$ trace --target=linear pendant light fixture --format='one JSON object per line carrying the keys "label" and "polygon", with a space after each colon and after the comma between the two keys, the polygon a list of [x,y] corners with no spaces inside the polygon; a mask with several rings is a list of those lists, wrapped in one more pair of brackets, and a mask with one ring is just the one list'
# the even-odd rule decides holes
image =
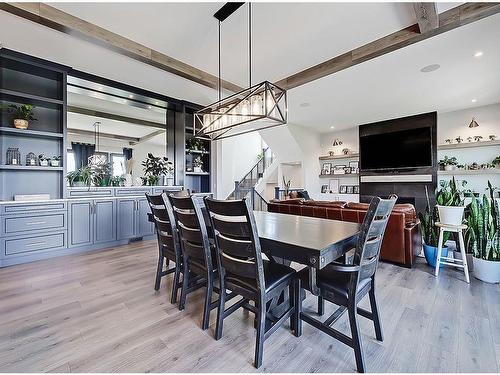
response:
{"label": "linear pendant light fixture", "polygon": [[218,88],[219,100],[195,113],[194,122],[195,136],[208,137],[212,140],[218,140],[282,125],[287,124],[287,92],[267,80],[252,86],[251,48],[252,44],[251,17],[251,3],[248,3],[249,29],[249,87],[221,100],[221,49],[220,28],[222,22],[244,3],[237,3],[231,2],[224,5],[214,16],[219,21],[219,83]]}

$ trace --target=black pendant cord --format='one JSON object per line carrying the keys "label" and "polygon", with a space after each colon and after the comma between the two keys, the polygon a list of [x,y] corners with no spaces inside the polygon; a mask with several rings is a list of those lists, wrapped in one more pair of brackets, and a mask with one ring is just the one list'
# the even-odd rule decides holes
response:
{"label": "black pendant cord", "polygon": [[218,96],[219,103],[221,100],[221,23],[219,20],[218,27],[218,94],[219,98]]}
{"label": "black pendant cord", "polygon": [[249,5],[248,12],[249,18],[248,23],[249,43],[249,87],[253,86],[252,85],[252,43],[251,14],[251,1],[247,4]]}

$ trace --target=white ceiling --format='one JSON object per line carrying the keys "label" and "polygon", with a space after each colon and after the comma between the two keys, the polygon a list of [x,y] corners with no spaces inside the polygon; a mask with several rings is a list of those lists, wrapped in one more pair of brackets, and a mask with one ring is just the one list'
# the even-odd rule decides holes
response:
{"label": "white ceiling", "polygon": [[[500,70],[498,66],[500,55],[500,15],[495,15],[348,69],[289,91],[289,123],[311,127],[322,132],[331,131],[330,125],[340,129],[368,122],[422,112],[437,110],[442,112],[500,102]],[[277,80],[414,23],[415,19],[411,4],[407,3],[253,3],[253,52],[254,60],[253,81]],[[213,74],[217,74],[217,21],[211,16],[223,3],[58,3],[51,5],[137,41]],[[222,70],[224,78],[244,86],[247,84],[247,9],[245,5],[223,23],[222,38]],[[422,67],[433,63],[441,64],[441,69],[427,74],[419,73]],[[438,3],[438,10],[443,11],[458,4]],[[485,54],[480,60],[472,57],[476,50],[482,50]],[[193,85],[186,81],[186,86],[193,90]],[[301,107],[300,103],[309,103],[309,107]],[[476,104],[470,101],[476,97]]]}

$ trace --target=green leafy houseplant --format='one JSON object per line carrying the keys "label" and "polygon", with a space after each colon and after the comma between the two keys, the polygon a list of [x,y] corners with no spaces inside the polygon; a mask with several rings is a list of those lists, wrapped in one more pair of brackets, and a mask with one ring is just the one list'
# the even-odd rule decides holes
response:
{"label": "green leafy houseplant", "polygon": [[96,163],[91,165],[92,181],[96,186],[109,186],[111,177],[111,167],[110,163],[104,162],[102,163]]}
{"label": "green leafy houseplant", "polygon": [[204,151],[206,150],[203,142],[201,139],[194,137],[187,139],[186,146],[188,150],[202,151]]}
{"label": "green leafy houseplant", "polygon": [[497,156],[494,160],[493,158],[492,164],[497,168],[499,168],[500,166],[500,156]]}
{"label": "green leafy houseplant", "polygon": [[142,167],[143,165],[144,177],[142,176],[143,184],[152,186],[158,184],[160,177],[168,174],[173,171],[173,163],[169,161],[167,157],[155,157],[152,153],[148,153],[148,158],[141,163]]}
{"label": "green leafy houseplant", "polygon": [[68,173],[66,177],[70,186],[90,186],[90,185],[92,181],[92,174],[91,167],[88,165],[80,168],[74,171]]}
{"label": "green leafy houseplant", "polygon": [[286,180],[285,176],[282,177],[284,190],[285,197],[287,197],[288,196],[291,184],[291,180]]}
{"label": "green leafy houseplant", "polygon": [[462,189],[458,187],[457,183],[454,176],[451,181],[442,183],[441,188],[436,191],[436,199],[439,216],[439,221],[444,224],[451,225],[460,225],[462,222],[464,210],[465,209]]}
{"label": "green leafy houseplant", "polygon": [[110,180],[111,186],[115,187],[122,186],[125,180],[125,177],[121,176],[112,176]]}
{"label": "green leafy houseplant", "polygon": [[27,129],[28,127],[29,121],[37,121],[33,114],[35,107],[32,105],[25,104],[19,105],[11,104],[6,107],[7,112],[13,116],[14,122],[14,126],[19,129]]}
{"label": "green leafy houseplant", "polygon": [[455,157],[449,157],[445,155],[443,159],[439,160],[438,165],[439,163],[439,166],[446,170],[451,170],[457,166],[458,164],[457,158]]}

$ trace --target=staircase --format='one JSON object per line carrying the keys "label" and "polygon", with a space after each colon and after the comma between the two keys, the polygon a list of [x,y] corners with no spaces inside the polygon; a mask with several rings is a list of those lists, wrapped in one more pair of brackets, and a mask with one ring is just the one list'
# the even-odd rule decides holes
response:
{"label": "staircase", "polygon": [[241,199],[245,197],[250,199],[253,209],[263,211],[267,210],[267,201],[255,189],[255,187],[263,176],[266,170],[273,162],[273,153],[268,146],[262,153],[257,162],[243,178],[239,181],[235,181],[235,188],[226,199]]}

